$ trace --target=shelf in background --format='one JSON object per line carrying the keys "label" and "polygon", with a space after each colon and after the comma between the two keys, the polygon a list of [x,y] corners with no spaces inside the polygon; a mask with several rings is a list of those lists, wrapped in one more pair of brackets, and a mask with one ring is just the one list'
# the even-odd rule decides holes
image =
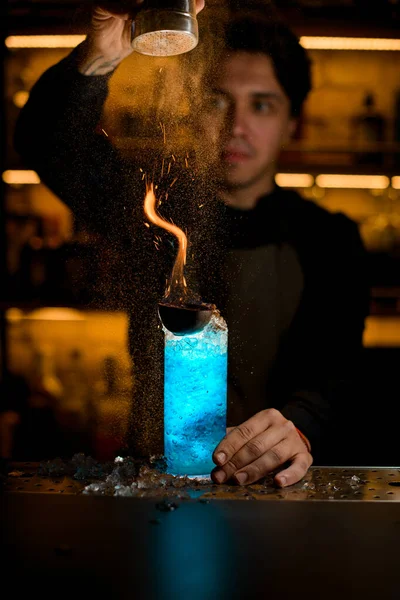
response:
{"label": "shelf in background", "polygon": [[[348,1],[336,0],[317,2],[310,0],[280,0],[279,11],[300,35],[352,35],[361,36],[398,37],[400,22],[399,6],[390,0],[371,0],[367,2],[359,0]],[[89,2],[85,3],[77,0],[13,0],[8,0],[7,11],[7,30],[14,33],[59,31],[71,33],[71,30],[81,32],[87,23]],[[265,0],[227,0],[227,4],[233,7],[246,8],[250,6],[263,7],[269,3]],[[220,5],[220,0],[207,0],[207,8],[211,9]]]}
{"label": "shelf in background", "polygon": [[323,172],[347,174],[382,174],[392,177],[400,174],[400,143],[377,143],[366,145],[355,145],[344,142],[329,142],[329,144],[313,144],[306,141],[297,141],[290,144],[284,149],[280,159],[280,168],[291,170],[307,169],[312,175],[317,175]]}
{"label": "shelf in background", "polygon": [[[47,307],[38,305],[20,304],[11,305],[3,303],[0,307],[0,313],[4,313],[9,324],[15,324],[24,322],[39,321],[46,324],[46,328],[51,327],[51,323],[56,323],[72,321],[84,321],[101,318],[106,322],[113,323],[117,320],[121,329],[127,328],[127,314],[118,310],[112,311],[103,310],[99,307],[77,306],[72,307],[60,306]],[[400,309],[398,313],[384,314],[371,314],[367,317],[363,340],[364,348],[400,348]]]}

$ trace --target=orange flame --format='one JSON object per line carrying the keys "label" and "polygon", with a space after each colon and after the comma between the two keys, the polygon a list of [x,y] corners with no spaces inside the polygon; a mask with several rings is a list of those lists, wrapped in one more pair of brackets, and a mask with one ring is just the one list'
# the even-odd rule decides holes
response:
{"label": "orange flame", "polygon": [[144,203],[144,210],[145,214],[151,223],[164,229],[172,234],[178,239],[179,245],[178,253],[175,262],[172,272],[171,278],[166,291],[164,299],[176,302],[183,302],[187,294],[187,284],[184,275],[184,269],[186,264],[187,252],[187,237],[181,229],[172,223],[166,221],[158,214],[156,209],[157,199],[154,192],[154,184],[147,184],[147,191]]}

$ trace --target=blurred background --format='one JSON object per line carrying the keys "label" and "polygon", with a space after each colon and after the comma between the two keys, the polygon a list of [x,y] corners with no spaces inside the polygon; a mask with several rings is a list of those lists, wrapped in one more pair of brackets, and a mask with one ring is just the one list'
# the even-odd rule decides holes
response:
{"label": "blurred background", "polygon": [[[66,206],[42,183],[36,173],[25,170],[13,147],[12,138],[17,115],[29,97],[30,89],[44,71],[65,56],[83,39],[90,4],[73,0],[10,0],[2,4],[1,31],[1,192],[0,215],[1,238],[0,341],[0,458],[20,460],[40,460],[84,451],[105,460],[113,454],[123,436],[131,389],[130,368],[126,339],[127,317],[119,308],[118,288],[111,288],[115,269],[114,254],[100,241],[79,226]],[[400,343],[400,0],[282,0],[275,5],[299,36],[312,58],[314,88],[308,99],[296,138],[284,151],[276,180],[280,186],[297,188],[305,197],[334,212],[341,211],[357,222],[368,253],[371,301],[364,337],[363,413],[359,422],[370,442],[359,449],[358,464],[391,465],[400,464],[400,437],[397,433],[400,414],[399,370]],[[163,143],[151,99],[156,97],[164,60],[134,55],[124,62],[113,77],[104,115],[104,130],[123,153],[141,155]],[[175,104],[183,120],[188,107],[178,97]],[[190,150],[190,140],[180,135],[178,150]],[[264,2],[226,2],[237,9]],[[147,98],[148,111],[144,122],[142,97]],[[174,64],[171,60],[167,77],[174,77]],[[207,9],[199,17],[200,25],[207,17]],[[138,131],[138,120],[145,125]]]}

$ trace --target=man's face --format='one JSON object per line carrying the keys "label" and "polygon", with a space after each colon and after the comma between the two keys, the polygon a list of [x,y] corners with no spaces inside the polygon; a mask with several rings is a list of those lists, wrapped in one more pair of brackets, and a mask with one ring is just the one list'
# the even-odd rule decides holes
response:
{"label": "man's face", "polygon": [[241,52],[236,52],[224,60],[207,99],[205,109],[201,118],[204,148],[205,150],[203,160],[214,173],[221,185],[228,191],[257,188],[269,187],[275,172],[275,164],[282,147],[290,138],[294,131],[296,122],[290,115],[290,102],[275,75],[271,61],[266,55]]}

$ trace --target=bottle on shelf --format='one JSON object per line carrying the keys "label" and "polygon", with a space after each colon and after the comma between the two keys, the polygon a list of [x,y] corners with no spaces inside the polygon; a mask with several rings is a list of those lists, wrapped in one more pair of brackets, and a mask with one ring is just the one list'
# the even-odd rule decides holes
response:
{"label": "bottle on shelf", "polygon": [[95,403],[96,415],[95,447],[94,452],[96,459],[102,461],[113,460],[123,448],[130,415],[131,397],[129,388],[124,381],[121,371],[118,359],[115,355],[109,354],[103,360],[101,367],[101,374],[99,379],[95,386],[96,394],[96,399]]}
{"label": "bottle on shelf", "polygon": [[362,111],[353,118],[354,141],[356,148],[360,150],[355,154],[357,164],[363,164],[382,165],[384,161],[384,152],[374,149],[374,145],[385,141],[386,133],[386,118],[376,108],[376,99],[373,93],[367,92],[363,98]]}
{"label": "bottle on shelf", "polygon": [[395,96],[394,109],[393,132],[393,140],[396,145],[394,160],[394,166],[400,167],[400,88],[396,90]]}
{"label": "bottle on shelf", "polygon": [[90,381],[86,372],[83,353],[79,348],[74,348],[69,354],[66,368],[63,374],[64,392],[62,406],[60,413],[60,418],[63,428],[71,446],[72,453],[81,452],[87,454],[91,454],[93,449],[93,443],[94,423],[95,419],[93,401]]}
{"label": "bottle on shelf", "polygon": [[67,451],[59,418],[61,411],[64,394],[64,387],[57,373],[53,347],[46,345],[41,345],[33,348],[31,370],[28,376],[29,396],[27,404],[21,412],[21,421],[17,434],[15,443],[16,449],[16,459],[23,460],[38,461],[54,457],[66,455]]}
{"label": "bottle on shelf", "polygon": [[48,345],[43,345],[34,349],[31,382],[31,395],[30,402],[31,406],[50,406],[56,413],[61,409],[64,392],[63,384],[57,373],[55,365],[54,352],[53,348]]}

